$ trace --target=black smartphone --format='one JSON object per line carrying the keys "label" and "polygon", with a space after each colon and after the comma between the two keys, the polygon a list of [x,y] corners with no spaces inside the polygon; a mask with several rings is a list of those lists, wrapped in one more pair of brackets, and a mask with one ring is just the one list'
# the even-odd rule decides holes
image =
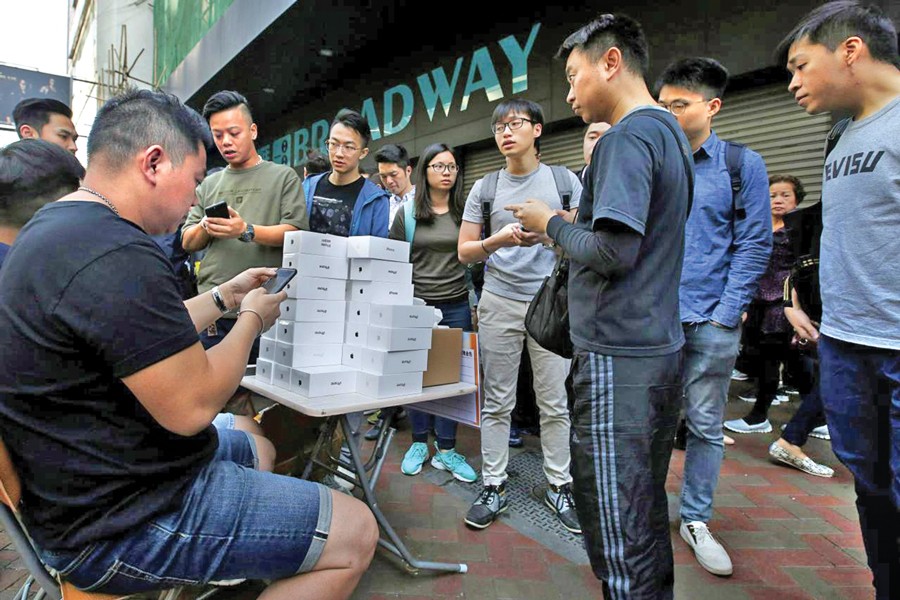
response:
{"label": "black smartphone", "polygon": [[222,201],[205,208],[205,213],[207,217],[218,218],[230,218],[227,202],[226,201]]}
{"label": "black smartphone", "polygon": [[283,290],[286,285],[297,275],[297,269],[291,268],[278,268],[276,275],[265,282],[262,286],[268,293],[275,294]]}

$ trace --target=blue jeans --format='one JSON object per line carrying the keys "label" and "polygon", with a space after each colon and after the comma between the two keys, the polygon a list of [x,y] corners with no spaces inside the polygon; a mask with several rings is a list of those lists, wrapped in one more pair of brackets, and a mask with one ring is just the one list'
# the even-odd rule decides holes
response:
{"label": "blue jeans", "polygon": [[808,389],[800,388],[801,405],[787,424],[781,436],[786,441],[794,445],[802,447],[808,440],[809,433],[815,428],[825,424],[825,419],[819,387],[819,368],[818,361],[811,356],[803,355],[798,359],[803,372],[802,380],[809,383]]}
{"label": "blue jeans", "polygon": [[74,585],[82,590],[116,594],[125,594],[238,579],[281,579],[312,570],[321,555],[330,528],[332,503],[330,490],[312,482],[253,470],[255,447],[249,433],[218,428],[219,447],[215,456],[184,492],[182,503],[171,512],[157,516],[125,537],[97,542],[78,552],[41,551],[42,559]]}
{"label": "blue jeans", "polygon": [[683,350],[684,360],[684,408],[687,427],[686,449],[681,500],[681,516],[684,521],[697,521],[708,523],[712,515],[712,504],[724,453],[722,425],[732,370],[738,353],[741,334],[740,328],[727,329],[707,323],[684,324],[686,342]]}
{"label": "blue jeans", "polygon": [[[427,443],[429,432],[434,429],[437,439],[438,447],[443,450],[454,449],[456,441],[457,422],[446,418],[433,415],[413,409],[407,409],[412,428],[412,438],[413,442]],[[431,305],[442,311],[443,317],[440,324],[453,328],[461,328],[465,331],[472,331],[472,325],[471,310],[467,300],[459,302],[447,303],[435,303]]]}
{"label": "blue jeans", "polygon": [[833,451],[854,476],[860,526],[870,568],[873,573],[877,599],[900,598],[900,351],[874,348],[837,340],[823,335],[819,340],[821,392],[830,432]]}
{"label": "blue jeans", "polygon": [[[232,330],[237,321],[236,319],[224,318],[220,318],[215,323],[205,330],[200,331],[200,341],[205,350],[208,350],[224,340],[225,336]],[[255,338],[248,359],[248,364],[256,364],[259,353],[259,338]]]}

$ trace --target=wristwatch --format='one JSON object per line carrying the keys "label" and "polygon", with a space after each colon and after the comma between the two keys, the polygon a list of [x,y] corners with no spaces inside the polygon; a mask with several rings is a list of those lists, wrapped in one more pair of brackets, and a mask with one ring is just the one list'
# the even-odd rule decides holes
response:
{"label": "wristwatch", "polygon": [[255,236],[254,226],[248,223],[244,232],[240,235],[238,239],[242,242],[248,243],[253,241]]}

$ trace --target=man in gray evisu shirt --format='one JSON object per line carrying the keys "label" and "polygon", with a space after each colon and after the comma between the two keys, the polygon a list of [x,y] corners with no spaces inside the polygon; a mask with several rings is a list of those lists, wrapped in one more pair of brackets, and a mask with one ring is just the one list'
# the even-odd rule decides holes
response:
{"label": "man in gray evisu shirt", "polygon": [[[534,373],[534,389],[540,416],[544,472],[550,484],[545,500],[568,530],[580,534],[570,488],[569,418],[564,384],[568,365],[566,360],[542,348],[526,333],[524,321],[529,304],[545,277],[551,273],[556,259],[555,253],[542,245],[547,236],[523,231],[504,206],[536,197],[558,209],[562,206],[553,171],[538,160],[538,140],[542,130],[543,116],[540,105],[526,100],[515,99],[501,103],[494,112],[491,125],[498,148],[507,159],[507,168],[500,171],[491,212],[491,236],[481,240],[483,225],[481,194],[484,179],[476,182],[467,200],[459,237],[459,259],[466,264],[487,260],[487,270],[478,310],[480,351],[484,370],[484,403],[482,427],[482,478],[485,487],[467,514],[465,522],[472,527],[485,528],[507,507],[506,490],[509,433],[522,349],[526,342]],[[576,207],[583,188],[574,173],[566,170],[565,175],[571,178],[572,207]]]}
{"label": "man in gray evisu shirt", "polygon": [[818,342],[821,393],[834,452],[854,476],[860,526],[877,599],[900,598],[900,472],[898,450],[900,439],[900,272],[897,266],[900,244],[900,82],[896,26],[876,7],[847,2],[830,2],[810,12],[780,44],[778,55],[793,75],[789,89],[808,114],[835,111],[852,114],[852,121],[826,158],[822,197],[823,226],[820,255],[820,283],[823,309],[820,337],[811,323],[794,323],[799,338]]}

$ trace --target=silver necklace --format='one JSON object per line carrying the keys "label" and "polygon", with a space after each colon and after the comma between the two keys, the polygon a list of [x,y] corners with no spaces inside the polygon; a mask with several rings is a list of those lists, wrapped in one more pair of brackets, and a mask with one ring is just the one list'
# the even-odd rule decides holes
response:
{"label": "silver necklace", "polygon": [[[263,162],[263,160],[262,156],[258,156],[258,159],[255,164],[251,167],[247,167],[247,169],[252,168],[257,166]],[[235,170],[230,164],[225,167],[230,170]]]}
{"label": "silver necklace", "polygon": [[109,208],[114,212],[117,217],[121,217],[116,207],[112,204],[110,200],[103,195],[96,191],[92,189],[85,186],[81,186],[77,189],[80,191],[84,191],[97,197],[104,201]]}

